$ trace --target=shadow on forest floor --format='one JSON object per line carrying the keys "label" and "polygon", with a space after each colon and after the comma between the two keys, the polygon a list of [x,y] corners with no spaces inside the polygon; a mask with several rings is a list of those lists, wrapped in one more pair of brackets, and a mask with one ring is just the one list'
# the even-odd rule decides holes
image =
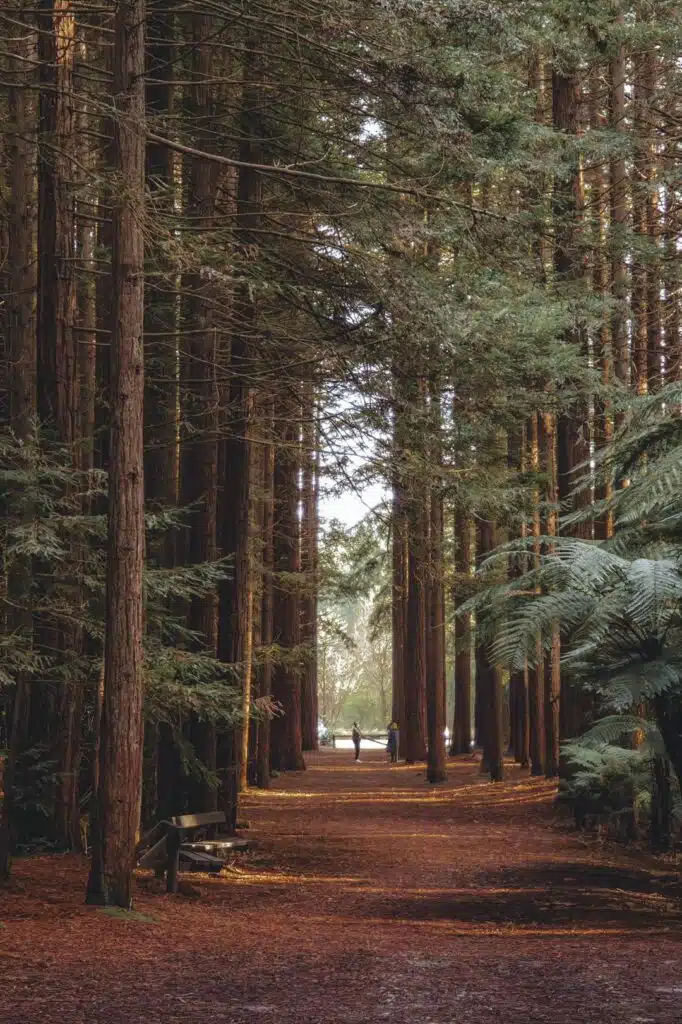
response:
{"label": "shadow on forest floor", "polygon": [[368,915],[412,920],[527,925],[586,927],[626,927],[633,931],[682,922],[682,885],[674,875],[654,878],[646,871],[568,861],[560,864],[537,862],[528,868],[486,877],[479,888],[448,890],[399,895],[388,901],[384,898],[374,906],[365,904]]}

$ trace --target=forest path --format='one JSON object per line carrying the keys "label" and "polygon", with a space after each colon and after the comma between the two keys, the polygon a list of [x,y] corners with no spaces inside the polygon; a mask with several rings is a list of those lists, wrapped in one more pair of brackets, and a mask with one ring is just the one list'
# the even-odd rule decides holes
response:
{"label": "forest path", "polygon": [[588,841],[558,825],[551,810],[552,788],[545,780],[530,780],[511,765],[505,784],[487,784],[469,759],[452,761],[446,786],[428,788],[422,767],[388,766],[382,751],[363,753],[363,763],[354,765],[349,752],[324,751],[309,758],[309,771],[277,779],[271,792],[249,794],[244,805],[256,851],[245,865],[220,878],[192,880],[199,898],[161,896],[157,882],[140,873],[136,910],[152,919],[121,919],[83,906],[84,863],[76,858],[44,857],[18,862],[14,889],[0,896],[1,1024],[244,1024],[379,1024],[487,1024],[522,1021],[532,1024],[679,1024],[682,1020],[682,906],[670,867]]}

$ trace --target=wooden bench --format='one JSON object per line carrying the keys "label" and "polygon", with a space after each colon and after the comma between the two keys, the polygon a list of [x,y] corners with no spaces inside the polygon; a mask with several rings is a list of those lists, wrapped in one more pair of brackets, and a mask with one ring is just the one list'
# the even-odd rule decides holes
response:
{"label": "wooden bench", "polygon": [[[178,816],[157,823],[141,840],[137,847],[138,867],[153,868],[161,877],[166,873],[166,888],[168,893],[178,893],[178,875],[181,865],[189,871],[216,872],[221,870],[231,851],[242,851],[248,849],[248,841],[229,837],[222,838],[215,835],[217,827],[226,823],[226,815],[221,811]],[[197,833],[208,829],[213,834],[206,839],[195,840]]]}

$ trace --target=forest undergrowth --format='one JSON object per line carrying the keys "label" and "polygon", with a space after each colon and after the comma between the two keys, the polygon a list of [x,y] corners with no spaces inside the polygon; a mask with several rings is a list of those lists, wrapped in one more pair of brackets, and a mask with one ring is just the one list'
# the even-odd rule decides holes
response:
{"label": "forest undergrowth", "polygon": [[85,859],[70,855],[18,859],[11,883],[0,892],[0,967],[3,977],[2,1024],[149,1024],[275,1022],[474,1022],[513,1021],[595,1024],[680,1021],[682,906],[675,862],[578,834],[553,810],[554,784],[543,779],[530,779],[510,764],[506,783],[492,786],[468,757],[451,761],[447,785],[427,790],[423,767],[386,765],[383,753],[368,752],[356,766],[345,751],[324,751],[310,758],[309,770],[276,779],[272,791],[251,791],[243,801],[252,851],[217,877],[185,875],[184,894],[172,898],[148,872],[137,872],[134,915],[84,906]]}

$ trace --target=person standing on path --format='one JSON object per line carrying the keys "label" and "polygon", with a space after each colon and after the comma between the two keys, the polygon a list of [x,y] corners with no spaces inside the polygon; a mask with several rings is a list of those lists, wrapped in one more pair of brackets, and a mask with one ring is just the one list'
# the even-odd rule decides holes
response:
{"label": "person standing on path", "polygon": [[390,763],[397,763],[398,759],[398,746],[399,728],[396,722],[392,721],[388,727],[388,735],[387,750],[390,756]]}
{"label": "person standing on path", "polygon": [[360,762],[360,747],[362,735],[357,722],[353,722],[352,737],[355,753],[355,761]]}

